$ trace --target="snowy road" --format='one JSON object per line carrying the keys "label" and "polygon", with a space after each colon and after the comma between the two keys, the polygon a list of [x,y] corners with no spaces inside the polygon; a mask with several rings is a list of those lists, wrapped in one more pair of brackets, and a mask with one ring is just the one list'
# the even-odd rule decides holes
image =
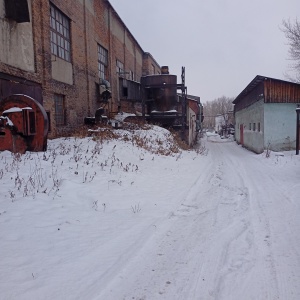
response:
{"label": "snowy road", "polygon": [[299,185],[293,187],[289,183],[289,176],[295,176],[295,173],[286,172],[278,166],[276,174],[268,165],[262,165],[262,160],[256,155],[238,146],[234,142],[223,143],[217,142],[211,136],[206,143],[209,159],[203,160],[195,181],[175,211],[170,211],[167,219],[158,221],[155,225],[155,232],[128,260],[109,282],[101,294],[93,299],[166,299],[233,300],[300,299],[300,260],[299,237],[300,230],[299,204],[293,191],[299,191]]}
{"label": "snowy road", "polygon": [[249,152],[234,142],[210,135],[203,141],[207,150],[201,156],[194,151],[172,152],[169,156],[151,152],[161,145],[173,147],[167,130],[155,126],[151,129],[135,132],[135,138],[141,134],[142,140],[153,147],[147,150],[135,145],[128,131],[124,131],[125,139],[114,139],[102,142],[92,138],[65,138],[50,140],[47,153],[27,153],[23,156],[13,155],[9,151],[0,152],[0,281],[0,299],[27,300],[182,300],[300,300],[300,157],[289,151],[278,156],[273,152],[270,158]]}

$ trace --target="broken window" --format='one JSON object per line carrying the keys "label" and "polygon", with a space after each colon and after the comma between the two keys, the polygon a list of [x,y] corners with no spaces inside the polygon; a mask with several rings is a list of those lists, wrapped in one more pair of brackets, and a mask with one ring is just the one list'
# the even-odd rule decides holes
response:
{"label": "broken window", "polygon": [[27,0],[5,0],[5,17],[9,19],[15,20],[18,23],[30,22],[30,17]]}

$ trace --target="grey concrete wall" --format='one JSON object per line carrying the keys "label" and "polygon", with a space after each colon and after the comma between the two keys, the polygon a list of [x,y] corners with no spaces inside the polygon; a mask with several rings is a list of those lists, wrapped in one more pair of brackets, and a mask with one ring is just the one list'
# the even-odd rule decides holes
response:
{"label": "grey concrete wall", "polygon": [[[18,23],[12,20],[5,19],[5,9],[4,0],[0,0],[0,61],[11,66],[27,71],[34,71],[34,54],[33,41],[32,24],[31,22],[25,23]],[[33,0],[28,0],[28,4],[31,18],[31,1]]]}
{"label": "grey concrete wall", "polygon": [[52,62],[51,60],[52,68],[52,78],[58,81],[72,85],[73,83],[73,68],[71,63],[59,58],[60,57],[54,56],[52,54]]}

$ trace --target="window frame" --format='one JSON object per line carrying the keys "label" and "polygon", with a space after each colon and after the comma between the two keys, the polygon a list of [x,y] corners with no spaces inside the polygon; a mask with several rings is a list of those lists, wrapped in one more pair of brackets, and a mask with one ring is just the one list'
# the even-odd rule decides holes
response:
{"label": "window frame", "polygon": [[124,72],[124,63],[117,59],[116,62],[116,71],[119,77],[124,77],[125,73]]}
{"label": "window frame", "polygon": [[54,98],[55,114],[55,120],[56,126],[65,126],[66,124],[66,119],[65,100],[65,96],[61,94],[54,94]]}
{"label": "window frame", "polygon": [[57,7],[50,3],[50,34],[51,54],[60,58],[68,62],[71,62],[71,20],[61,11]]}
{"label": "window frame", "polygon": [[98,63],[98,75],[100,79],[108,80],[108,50],[99,44],[97,44]]}

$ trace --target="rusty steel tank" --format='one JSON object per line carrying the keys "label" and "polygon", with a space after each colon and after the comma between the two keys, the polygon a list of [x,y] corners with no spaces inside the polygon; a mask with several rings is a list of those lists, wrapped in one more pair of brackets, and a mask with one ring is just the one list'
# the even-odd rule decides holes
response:
{"label": "rusty steel tank", "polygon": [[157,119],[161,123],[169,124],[173,122],[178,116],[177,111],[178,102],[177,91],[177,75],[170,75],[167,65],[161,68],[161,74],[151,75],[146,76],[142,77],[142,84],[144,87],[146,92],[147,114],[151,116],[152,119]]}
{"label": "rusty steel tank", "polygon": [[176,87],[177,81],[177,75],[169,75],[168,67],[162,67],[161,74],[153,75],[149,75],[144,78],[144,84],[149,91],[148,96],[154,101],[152,107],[152,111],[159,111],[164,112],[168,111],[175,110],[177,106],[177,91]]}
{"label": "rusty steel tank", "polygon": [[14,153],[24,153],[27,151],[47,151],[48,120],[47,113],[41,104],[31,97],[24,95],[12,95],[0,101],[0,151],[8,150]]}

